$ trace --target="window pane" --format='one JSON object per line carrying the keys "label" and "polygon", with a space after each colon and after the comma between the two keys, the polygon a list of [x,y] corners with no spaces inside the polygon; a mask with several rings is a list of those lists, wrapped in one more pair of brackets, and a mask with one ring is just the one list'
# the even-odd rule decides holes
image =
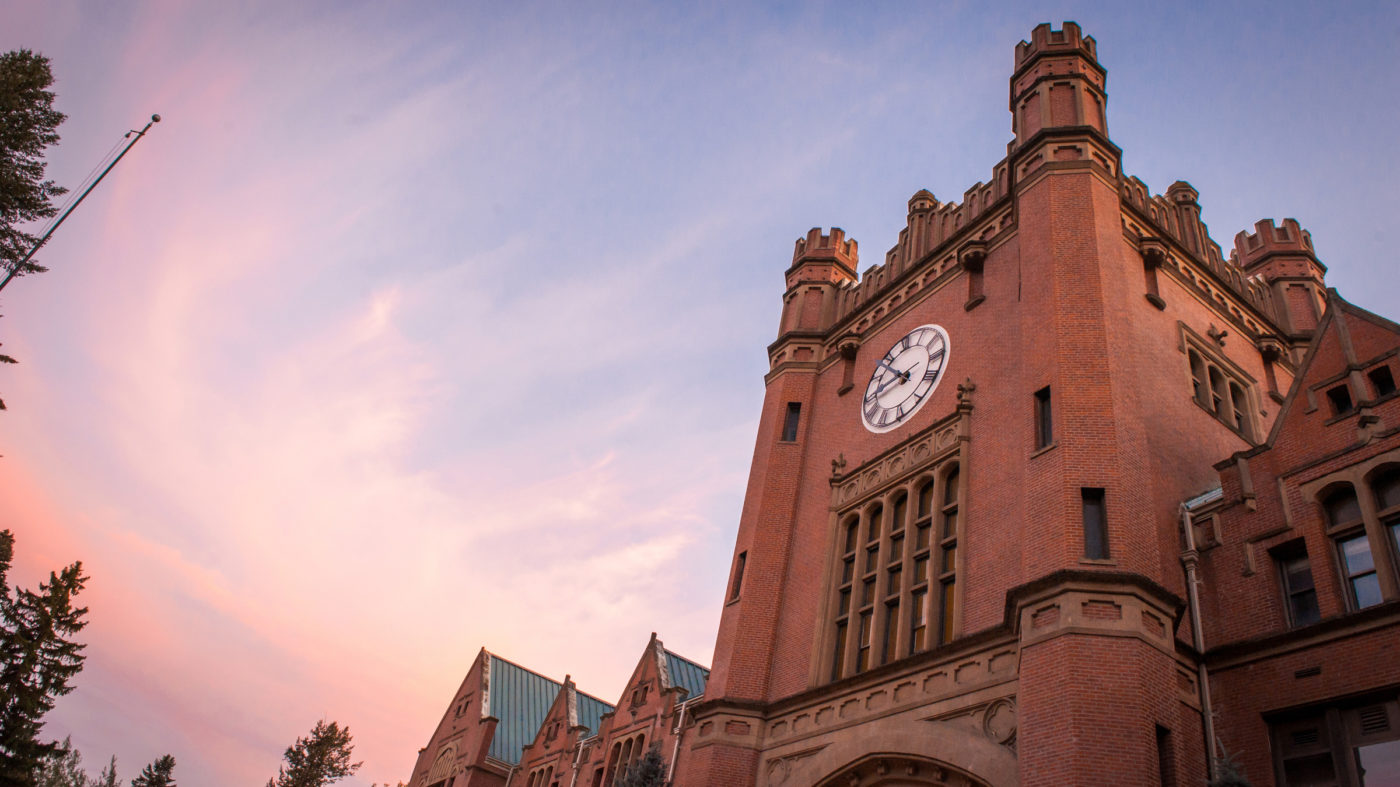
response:
{"label": "window pane", "polygon": [[1400,522],[1393,523],[1390,528],[1397,550],[1400,550]]}
{"label": "window pane", "polygon": [[1364,576],[1356,578],[1352,582],[1355,593],[1358,608],[1362,609],[1379,604],[1383,601],[1378,582],[1378,575],[1373,572]]}
{"label": "window pane", "polygon": [[1285,580],[1290,594],[1313,589],[1314,585],[1313,580],[1306,557],[1298,557],[1285,561],[1283,565]]}
{"label": "window pane", "polygon": [[918,527],[916,531],[915,551],[921,551],[929,547],[930,537],[931,527],[927,524],[923,524]]}
{"label": "window pane", "polygon": [[1298,627],[1320,621],[1320,611],[1317,603],[1316,592],[1309,590],[1290,597],[1290,608],[1293,624]]}
{"label": "window pane", "polygon": [[852,520],[847,526],[844,552],[849,553],[855,550],[857,540],[858,520]]}
{"label": "window pane", "polygon": [[882,508],[878,506],[871,511],[868,531],[867,540],[872,542],[877,539],[881,531],[881,520],[883,512]]}
{"label": "window pane", "polygon": [[843,616],[848,613],[850,605],[851,591],[848,589],[840,592],[838,607],[838,615]]}
{"label": "window pane", "polygon": [[1330,525],[1337,526],[1359,521],[1362,517],[1355,493],[1352,489],[1348,488],[1330,496],[1324,501],[1324,505]]}
{"label": "window pane", "polygon": [[891,530],[896,532],[900,530],[904,527],[907,510],[907,498],[901,495],[895,502],[893,507],[892,516]]}
{"label": "window pane", "polygon": [[884,642],[881,662],[886,663],[895,658],[899,615],[899,605],[898,600],[887,604],[885,623]]}
{"label": "window pane", "polygon": [[955,468],[948,476],[945,483],[944,505],[952,504],[957,502],[959,478],[959,470]]}
{"label": "window pane", "polygon": [[861,607],[865,606],[871,603],[874,597],[875,583],[875,579],[869,579],[863,583],[861,595]]}
{"label": "window pane", "polygon": [[955,571],[956,563],[956,544],[945,548],[943,554],[943,558],[942,562],[941,573],[947,573]]}
{"label": "window pane", "polygon": [[1369,542],[1364,533],[1343,541],[1339,545],[1341,549],[1348,576],[1353,577],[1374,570],[1374,563],[1371,552]]}
{"label": "window pane", "polygon": [[956,509],[945,515],[942,533],[943,538],[951,537],[956,534],[957,520],[957,512]]}
{"label": "window pane", "polygon": [[865,574],[874,571],[878,564],[878,547],[872,547],[867,550],[864,570]]}
{"label": "window pane", "polygon": [[926,648],[926,615],[927,591],[920,590],[915,592],[911,595],[911,608],[910,613],[911,633],[910,653],[917,652]]}
{"label": "window pane", "polygon": [[914,573],[912,581],[915,585],[925,582],[928,578],[928,571],[929,559],[926,555],[918,558],[914,562]]}
{"label": "window pane", "polygon": [[887,590],[887,595],[892,595],[898,593],[901,589],[902,575],[902,571],[898,566],[889,571],[889,582]]}
{"label": "window pane", "polygon": [[953,583],[944,583],[941,589],[942,603],[939,644],[951,642],[953,629],[954,587]]}
{"label": "window pane", "polygon": [[918,502],[917,515],[922,518],[929,515],[931,508],[931,504],[933,492],[933,483],[930,481],[924,484],[919,490],[918,495]]}
{"label": "window pane", "polygon": [[1400,472],[1389,472],[1374,483],[1374,487],[1377,503],[1380,509],[1387,509],[1400,505]]}
{"label": "window pane", "polygon": [[850,582],[853,576],[854,562],[854,558],[848,558],[843,562],[842,577],[842,584]]}
{"label": "window pane", "polygon": [[902,560],[904,540],[903,536],[892,538],[889,560],[890,564]]}
{"label": "window pane", "polygon": [[844,654],[846,643],[846,639],[847,625],[845,621],[837,623],[836,627],[832,679],[839,679],[842,675],[844,663]]}

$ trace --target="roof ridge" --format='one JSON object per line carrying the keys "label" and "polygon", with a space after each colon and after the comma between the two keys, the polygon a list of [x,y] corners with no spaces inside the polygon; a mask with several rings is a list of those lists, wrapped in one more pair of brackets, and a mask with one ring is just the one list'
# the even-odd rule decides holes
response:
{"label": "roof ridge", "polygon": [[491,651],[487,650],[485,652],[494,659],[503,662],[524,672],[528,673],[558,686],[562,688],[563,682],[548,677],[530,668],[521,665],[509,659],[503,657]]}
{"label": "roof ridge", "polygon": [[692,665],[708,673],[711,671],[711,668],[703,665],[697,662],[668,649],[663,646],[662,649],[668,655]]}
{"label": "roof ridge", "polygon": [[617,705],[615,705],[586,692],[579,690],[575,684],[574,692],[581,695],[614,709]]}

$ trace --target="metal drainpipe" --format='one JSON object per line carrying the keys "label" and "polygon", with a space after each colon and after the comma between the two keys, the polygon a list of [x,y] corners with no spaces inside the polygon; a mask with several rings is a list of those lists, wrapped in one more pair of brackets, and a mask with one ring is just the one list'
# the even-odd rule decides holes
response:
{"label": "metal drainpipe", "polygon": [[1190,510],[1183,502],[1180,507],[1182,524],[1187,548],[1181,557],[1186,575],[1189,610],[1192,626],[1193,644],[1199,656],[1197,668],[1199,689],[1203,712],[1203,724],[1207,745],[1207,769],[1209,778],[1215,778],[1215,751],[1216,743],[1211,696],[1207,670],[1204,660],[1204,637],[1200,610],[1196,571],[1199,560],[1199,554],[1196,548]]}
{"label": "metal drainpipe", "polygon": [[676,739],[673,749],[673,755],[668,767],[666,783],[671,785],[673,778],[684,728],[685,714],[690,702],[686,701],[681,703],[680,708],[680,713],[677,726]]}
{"label": "metal drainpipe", "polygon": [[514,772],[518,769],[518,765],[512,765],[508,771],[507,779],[505,783],[505,787],[509,787],[513,778]]}
{"label": "metal drainpipe", "polygon": [[576,752],[573,760],[572,773],[570,783],[570,787],[574,787],[576,783],[579,767],[579,761],[584,747],[585,741],[580,739],[576,745]]}

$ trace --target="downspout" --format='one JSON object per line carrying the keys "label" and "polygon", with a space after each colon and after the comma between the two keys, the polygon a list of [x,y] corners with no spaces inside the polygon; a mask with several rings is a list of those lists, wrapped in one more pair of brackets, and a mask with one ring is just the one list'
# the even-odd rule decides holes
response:
{"label": "downspout", "polygon": [[1207,774],[1212,780],[1215,776],[1216,744],[1211,696],[1208,674],[1204,659],[1205,647],[1199,600],[1197,570],[1200,557],[1196,547],[1190,509],[1184,502],[1180,505],[1181,521],[1187,549],[1181,556],[1186,575],[1189,612],[1191,618],[1193,645],[1198,655],[1198,683],[1203,715],[1203,727],[1207,745]]}
{"label": "downspout", "polygon": [[579,740],[576,744],[576,749],[572,767],[573,771],[570,782],[570,787],[574,787],[576,783],[579,767],[579,762],[585,747],[587,740]]}
{"label": "downspout", "polygon": [[668,765],[666,783],[671,784],[673,778],[681,742],[683,735],[686,710],[692,701],[685,701],[681,703],[679,717],[676,729],[676,738],[673,750],[673,755]]}
{"label": "downspout", "polygon": [[505,787],[509,787],[513,778],[513,774],[518,768],[518,764],[516,765],[511,765],[509,770],[505,784]]}

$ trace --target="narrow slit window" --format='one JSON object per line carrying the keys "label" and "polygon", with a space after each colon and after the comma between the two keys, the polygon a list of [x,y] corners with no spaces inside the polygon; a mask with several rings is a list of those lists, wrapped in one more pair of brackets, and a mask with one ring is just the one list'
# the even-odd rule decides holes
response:
{"label": "narrow slit window", "polygon": [[787,406],[785,419],[782,433],[781,440],[785,442],[795,442],[797,438],[801,406],[799,402],[789,402]]}
{"label": "narrow slit window", "polygon": [[1390,370],[1387,366],[1381,366],[1372,370],[1367,374],[1375,391],[1376,398],[1388,396],[1396,391],[1396,385]]}
{"label": "narrow slit window", "polygon": [[1293,627],[1305,626],[1319,621],[1320,615],[1315,587],[1304,543],[1300,540],[1285,545],[1274,552],[1287,607],[1289,625]]}
{"label": "narrow slit window", "polygon": [[1353,411],[1354,407],[1348,386],[1344,384],[1330,389],[1326,392],[1327,397],[1332,407],[1334,415],[1344,415]]}
{"label": "narrow slit window", "polygon": [[741,592],[744,573],[746,562],[746,552],[740,552],[736,560],[735,572],[731,590],[730,599],[735,600],[739,598]]}
{"label": "narrow slit window", "polygon": [[1037,449],[1044,448],[1052,444],[1054,439],[1051,406],[1051,392],[1048,386],[1034,393],[1035,405],[1035,418],[1036,440],[1035,445]]}
{"label": "narrow slit window", "polygon": [[1084,554],[1087,559],[1107,559],[1109,555],[1108,537],[1104,490],[1100,488],[1082,488],[1083,520],[1085,550]]}

